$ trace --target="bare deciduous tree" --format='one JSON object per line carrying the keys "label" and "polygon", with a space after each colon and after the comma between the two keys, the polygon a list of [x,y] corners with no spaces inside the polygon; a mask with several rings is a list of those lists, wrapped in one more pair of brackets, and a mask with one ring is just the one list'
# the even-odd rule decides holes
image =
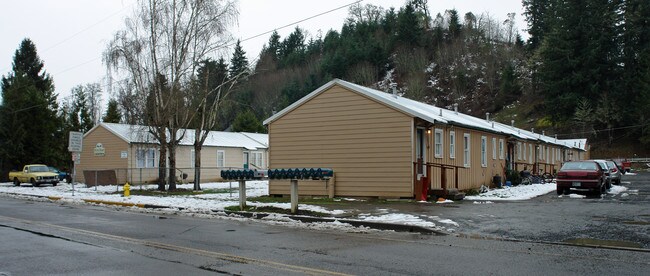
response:
{"label": "bare deciduous tree", "polygon": [[238,12],[233,1],[227,0],[218,1],[202,0],[141,0],[132,17],[126,19],[125,29],[117,32],[109,43],[104,53],[104,61],[109,71],[109,76],[116,75],[128,79],[138,99],[146,101],[146,110],[139,113],[145,116],[145,121],[150,127],[150,132],[160,143],[159,180],[159,190],[165,190],[166,166],[165,158],[169,151],[169,190],[176,189],[175,154],[176,148],[185,135],[185,129],[189,125],[194,114],[189,105],[188,95],[191,91],[191,83],[200,62],[224,47],[230,40],[227,28],[236,22]]}

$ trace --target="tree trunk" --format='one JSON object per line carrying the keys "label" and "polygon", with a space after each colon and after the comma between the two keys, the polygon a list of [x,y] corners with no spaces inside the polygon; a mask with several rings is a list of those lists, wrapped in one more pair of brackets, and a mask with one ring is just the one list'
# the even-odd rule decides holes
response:
{"label": "tree trunk", "polygon": [[169,143],[169,190],[175,190],[177,189],[176,184],[176,170],[176,149],[177,145]]}
{"label": "tree trunk", "polygon": [[200,179],[201,167],[201,151],[202,147],[199,145],[195,145],[195,161],[194,176],[195,174],[194,181],[194,186],[192,190],[197,191],[201,190],[200,184],[201,178]]}
{"label": "tree trunk", "polygon": [[161,145],[160,150],[160,155],[158,164],[159,168],[158,176],[158,190],[161,191],[165,191],[166,189],[166,181],[165,183],[166,177],[166,158],[167,152],[166,145]]}

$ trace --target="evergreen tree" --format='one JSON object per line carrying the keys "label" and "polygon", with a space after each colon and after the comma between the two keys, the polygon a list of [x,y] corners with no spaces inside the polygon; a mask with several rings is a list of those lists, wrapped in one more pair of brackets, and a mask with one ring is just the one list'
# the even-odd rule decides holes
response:
{"label": "evergreen tree", "polygon": [[108,103],[107,111],[102,119],[103,122],[110,123],[121,123],[121,116],[120,112],[118,108],[118,103],[116,99],[110,99]]}
{"label": "evergreen tree", "polygon": [[401,8],[397,16],[397,39],[403,43],[413,46],[419,46],[424,30],[419,22],[418,17],[415,12],[415,9],[411,3],[408,3],[405,7]]}
{"label": "evergreen tree", "polygon": [[238,114],[233,123],[232,130],[235,132],[243,132],[264,133],[265,129],[252,111],[249,109],[245,111]]}
{"label": "evergreen tree", "polygon": [[13,63],[12,72],[2,78],[2,106],[0,106],[0,160],[3,164],[3,170],[17,168],[25,164],[31,163],[62,164],[64,159],[68,159],[68,154],[60,151],[60,144],[65,143],[61,127],[57,114],[58,107],[52,79],[43,69],[43,63],[38,56],[35,45],[28,39],[24,39],[15,53]]}
{"label": "evergreen tree", "polygon": [[528,47],[530,52],[534,52],[541,44],[544,37],[550,30],[550,21],[552,18],[550,11],[556,5],[554,0],[523,0],[522,3],[525,10],[524,14],[528,25],[528,34],[529,32]]}
{"label": "evergreen tree", "polygon": [[230,62],[229,75],[230,79],[239,76],[240,79],[245,79],[249,74],[249,63],[245,52],[241,46],[239,39],[235,46],[234,52]]}

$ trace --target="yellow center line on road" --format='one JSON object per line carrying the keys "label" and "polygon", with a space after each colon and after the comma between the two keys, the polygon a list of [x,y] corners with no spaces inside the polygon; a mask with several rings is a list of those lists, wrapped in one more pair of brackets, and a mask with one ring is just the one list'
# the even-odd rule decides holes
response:
{"label": "yellow center line on road", "polygon": [[343,273],[306,267],[259,259],[218,252],[199,249],[157,242],[131,238],[123,236],[113,235],[104,233],[69,227],[35,221],[3,216],[0,216],[0,219],[30,225],[49,227],[68,232],[78,234],[82,234],[93,237],[98,237],[109,240],[121,242],[132,243],[155,248],[218,259],[239,263],[264,266],[278,269],[310,275],[352,275]]}

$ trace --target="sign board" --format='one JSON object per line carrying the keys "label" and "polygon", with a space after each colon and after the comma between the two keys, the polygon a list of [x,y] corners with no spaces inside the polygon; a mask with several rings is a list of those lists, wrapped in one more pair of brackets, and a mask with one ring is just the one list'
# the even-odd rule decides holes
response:
{"label": "sign board", "polygon": [[71,131],[69,134],[69,141],[68,150],[71,152],[82,152],[82,148],[83,134],[82,132]]}
{"label": "sign board", "polygon": [[101,143],[97,143],[95,148],[94,149],[94,156],[105,156],[105,149]]}
{"label": "sign board", "polygon": [[73,160],[75,164],[80,164],[80,155],[82,155],[78,152],[73,152],[72,155],[72,162]]}

